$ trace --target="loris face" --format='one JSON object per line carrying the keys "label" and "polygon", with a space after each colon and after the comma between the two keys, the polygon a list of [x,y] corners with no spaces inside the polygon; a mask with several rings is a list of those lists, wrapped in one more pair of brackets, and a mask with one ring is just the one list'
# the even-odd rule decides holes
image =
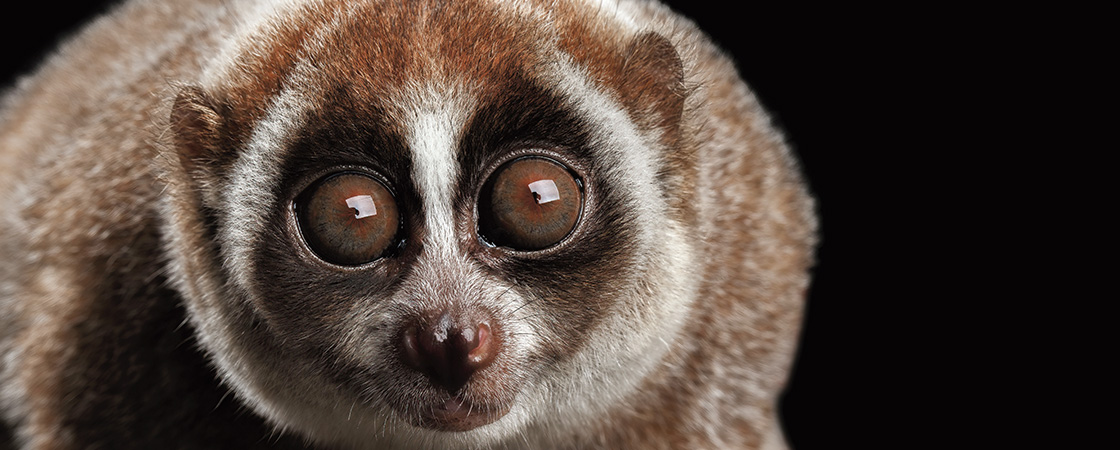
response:
{"label": "loris face", "polygon": [[634,389],[669,349],[695,293],[691,184],[696,170],[682,117],[684,98],[681,61],[670,41],[579,5],[561,5],[552,10],[504,7],[495,2],[399,5],[393,2],[340,7],[308,6],[262,13],[261,24],[247,24],[244,39],[228,45],[197,86],[183,87],[172,109],[173,152],[168,171],[171,248],[199,338],[225,379],[252,408],[279,424],[322,440],[349,443],[488,444],[528,433],[558,433],[590,424]]}

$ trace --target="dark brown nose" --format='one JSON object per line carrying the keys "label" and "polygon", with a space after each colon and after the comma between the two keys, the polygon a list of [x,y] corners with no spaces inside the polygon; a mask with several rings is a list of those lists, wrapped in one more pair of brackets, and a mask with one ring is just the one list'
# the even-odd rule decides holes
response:
{"label": "dark brown nose", "polygon": [[465,316],[444,312],[436,316],[432,316],[404,328],[400,340],[402,358],[406,364],[425,374],[435,383],[453,393],[459,391],[475,372],[489,365],[496,355],[498,345],[487,320],[469,319]]}

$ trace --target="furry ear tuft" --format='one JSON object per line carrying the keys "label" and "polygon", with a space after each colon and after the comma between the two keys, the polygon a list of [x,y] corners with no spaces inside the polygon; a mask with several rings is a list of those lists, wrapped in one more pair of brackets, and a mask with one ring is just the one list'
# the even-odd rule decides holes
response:
{"label": "furry ear tuft", "polygon": [[214,175],[215,169],[227,163],[228,155],[220,146],[221,138],[222,119],[219,113],[220,108],[215,100],[207,93],[195,86],[188,86],[181,89],[174,101],[170,117],[171,128],[180,163],[185,171],[197,180]]}
{"label": "furry ear tuft", "polygon": [[625,83],[630,86],[627,101],[632,110],[645,111],[651,109],[660,119],[649,125],[672,129],[679,125],[686,95],[683,64],[673,44],[662,35],[652,32],[646,32],[633,39],[626,50],[624,73],[626,77]]}
{"label": "furry ear tuft", "polygon": [[658,130],[660,142],[668,149],[663,153],[662,183],[666,186],[666,191],[672,193],[670,203],[672,208],[680,212],[681,217],[696,218],[693,188],[696,184],[696,147],[685,138],[685,102],[689,92],[685,85],[684,65],[673,43],[662,35],[652,32],[646,32],[635,37],[626,48],[622,85],[627,89],[624,98],[629,110],[638,112],[634,120],[648,129]]}

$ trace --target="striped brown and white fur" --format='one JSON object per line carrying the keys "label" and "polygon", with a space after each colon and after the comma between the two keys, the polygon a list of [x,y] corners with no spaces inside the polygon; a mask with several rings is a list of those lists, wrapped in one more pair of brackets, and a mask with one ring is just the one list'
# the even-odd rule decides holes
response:
{"label": "striped brown and white fur", "polygon": [[[815,235],[812,205],[791,153],[729,60],[692,23],[654,2],[629,0],[289,1],[130,1],[90,25],[4,96],[0,120],[0,414],[16,448],[51,449],[91,448],[785,448],[774,409],[794,352]],[[316,260],[292,225],[293,200],[316,178],[336,167],[361,167],[392,183],[403,220],[401,251],[363,266],[343,267]],[[562,243],[538,252],[488,246],[478,237],[476,202],[488,174],[502,161],[533,152],[561,162],[580,175],[585,197],[580,221]],[[402,324],[440,311],[486,314],[493,321],[494,359],[452,393],[405,363],[397,349]],[[452,398],[473,410],[435,423],[430,412]]]}

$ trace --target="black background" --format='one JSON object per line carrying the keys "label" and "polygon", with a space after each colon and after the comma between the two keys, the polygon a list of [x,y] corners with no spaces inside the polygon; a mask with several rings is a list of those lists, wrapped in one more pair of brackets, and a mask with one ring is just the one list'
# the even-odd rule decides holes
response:
{"label": "black background", "polygon": [[[945,66],[937,38],[944,30],[931,28],[922,11],[875,11],[836,7],[729,5],[733,3],[672,1],[672,6],[695,21],[738,61],[739,70],[785,133],[800,159],[818,203],[822,234],[802,339],[792,378],[779,406],[788,439],[795,449],[928,447],[948,429],[983,425],[931,421],[930,410],[959,401],[945,386],[956,375],[936,366],[940,345],[927,339],[931,333],[953,334],[950,324],[933,331],[929,325],[940,309],[941,278],[962,276],[953,270],[916,279],[915,274],[928,271],[928,259],[939,251],[923,230],[952,227],[943,217],[952,207],[920,186],[943,160],[955,157],[931,121],[953,100],[951,83],[956,74]],[[5,86],[30,69],[64,37],[109,3],[91,1],[67,3],[41,2],[9,10],[0,21],[4,51],[0,80]]]}

